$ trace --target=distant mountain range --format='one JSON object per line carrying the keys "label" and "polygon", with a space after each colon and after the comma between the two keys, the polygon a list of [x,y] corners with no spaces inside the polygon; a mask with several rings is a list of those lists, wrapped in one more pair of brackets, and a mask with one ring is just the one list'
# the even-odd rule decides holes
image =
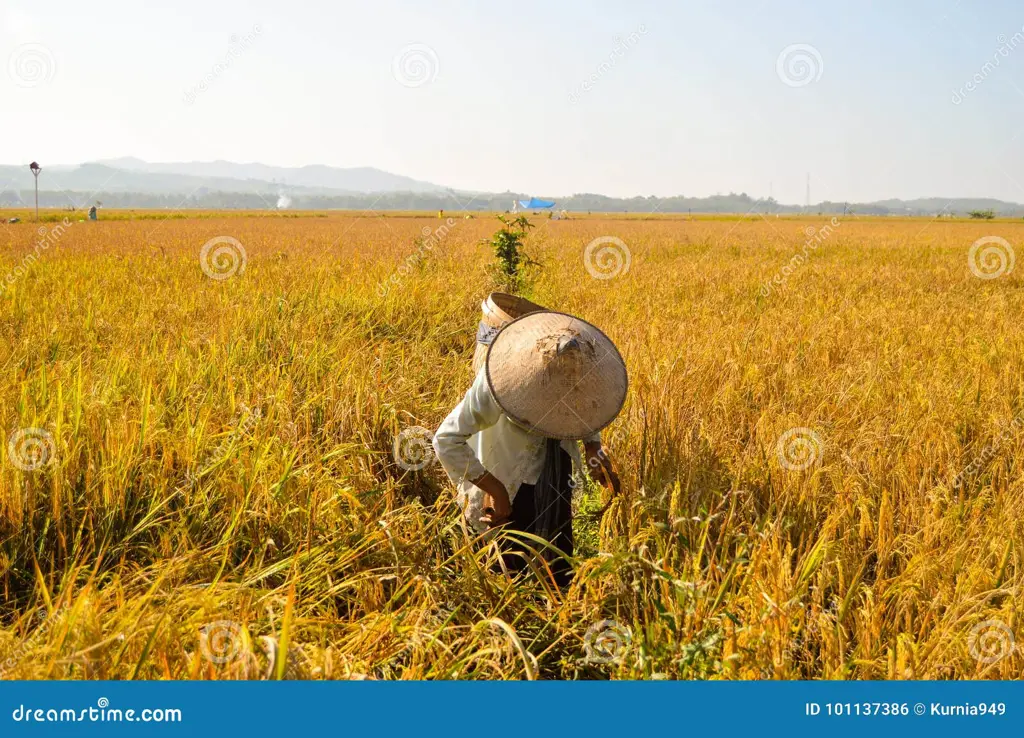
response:
{"label": "distant mountain range", "polygon": [[320,165],[311,165],[295,168],[276,167],[259,163],[242,164],[225,161],[178,163],[150,163],[132,157],[103,160],[96,163],[117,169],[140,173],[181,175],[220,180],[230,179],[268,182],[273,186],[327,191],[369,193],[392,192],[434,192],[445,191],[444,187],[369,167],[349,168],[339,168]]}
{"label": "distant mountain range", "polygon": [[[257,163],[239,164],[225,161],[169,163],[150,163],[136,158],[129,157],[87,163],[76,166],[44,167],[40,182],[41,190],[61,190],[119,192],[136,192],[142,194],[188,194],[198,192],[243,192],[313,194],[341,194],[397,192],[444,192],[444,187],[371,168],[339,168],[317,165],[294,168],[275,167]],[[0,189],[33,189],[32,175],[27,166],[0,166]]]}
{"label": "distant mountain range", "polygon": [[[806,207],[781,204],[773,200],[753,198],[744,193],[701,197],[648,197],[614,198],[596,194],[575,194],[564,198],[543,193],[485,193],[463,192],[369,167],[343,168],[315,165],[294,168],[278,167],[258,163],[206,162],[154,163],[127,156],[77,165],[45,166],[39,180],[41,207],[87,207],[95,202],[114,208],[361,209],[390,210],[507,210],[514,200],[536,195],[557,201],[557,208],[572,211],[653,213],[851,213],[869,215],[964,215],[973,210],[991,210],[1001,217],[1024,217],[1024,205],[987,198],[922,198],[911,200],[892,199],[865,203],[823,202]],[[0,207],[25,206],[33,201],[33,176],[26,165],[0,166]]]}

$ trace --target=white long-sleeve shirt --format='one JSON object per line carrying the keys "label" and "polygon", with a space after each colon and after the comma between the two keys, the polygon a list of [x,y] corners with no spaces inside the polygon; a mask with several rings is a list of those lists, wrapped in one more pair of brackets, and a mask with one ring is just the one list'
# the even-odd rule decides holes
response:
{"label": "white long-sleeve shirt", "polygon": [[[487,527],[481,523],[483,491],[469,481],[489,472],[504,485],[512,502],[521,484],[535,484],[543,468],[546,438],[522,428],[505,415],[491,393],[484,371],[480,370],[463,399],[444,420],[434,436],[433,445],[437,457],[453,483],[459,488],[458,501],[469,523],[475,530],[481,531]],[[571,456],[578,472],[583,468],[577,441],[562,441],[561,446]],[[585,442],[600,442],[600,433],[586,437]]]}

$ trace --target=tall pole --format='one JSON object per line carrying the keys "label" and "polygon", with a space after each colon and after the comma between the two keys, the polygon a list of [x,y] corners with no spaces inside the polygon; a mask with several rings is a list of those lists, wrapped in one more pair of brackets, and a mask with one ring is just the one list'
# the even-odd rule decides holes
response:
{"label": "tall pole", "polygon": [[30,169],[34,175],[35,181],[35,219],[38,223],[39,217],[38,194],[38,178],[42,168],[34,160],[30,165]]}

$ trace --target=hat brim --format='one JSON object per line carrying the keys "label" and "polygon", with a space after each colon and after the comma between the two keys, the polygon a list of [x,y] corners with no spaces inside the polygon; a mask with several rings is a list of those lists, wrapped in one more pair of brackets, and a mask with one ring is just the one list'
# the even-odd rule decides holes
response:
{"label": "hat brim", "polygon": [[[578,440],[595,434],[611,423],[623,408],[628,391],[628,376],[624,362],[613,342],[597,327],[575,316],[554,311],[542,311],[527,314],[507,324],[496,336],[487,353],[485,369],[488,386],[499,407],[513,422],[530,431],[549,438],[564,440]],[[558,338],[575,337],[579,350],[563,354],[554,346]]]}

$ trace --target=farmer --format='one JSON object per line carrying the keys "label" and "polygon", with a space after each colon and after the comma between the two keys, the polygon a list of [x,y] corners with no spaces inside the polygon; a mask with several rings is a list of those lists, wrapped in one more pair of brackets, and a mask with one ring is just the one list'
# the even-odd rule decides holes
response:
{"label": "farmer", "polygon": [[[622,408],[628,387],[625,364],[612,342],[597,328],[573,316],[547,311],[530,313],[506,325],[493,339],[484,364],[462,401],[454,408],[435,434],[433,446],[448,476],[459,489],[458,499],[469,525],[477,532],[502,527],[542,538],[567,557],[573,554],[571,497],[573,464],[582,467],[577,441],[583,440],[589,473],[596,482],[619,492],[619,481],[601,447],[600,430],[612,422]],[[514,535],[505,541],[503,561],[507,569],[522,570],[532,547],[544,548]],[[569,584],[572,574],[568,561],[549,549],[545,554],[559,587]]]}

